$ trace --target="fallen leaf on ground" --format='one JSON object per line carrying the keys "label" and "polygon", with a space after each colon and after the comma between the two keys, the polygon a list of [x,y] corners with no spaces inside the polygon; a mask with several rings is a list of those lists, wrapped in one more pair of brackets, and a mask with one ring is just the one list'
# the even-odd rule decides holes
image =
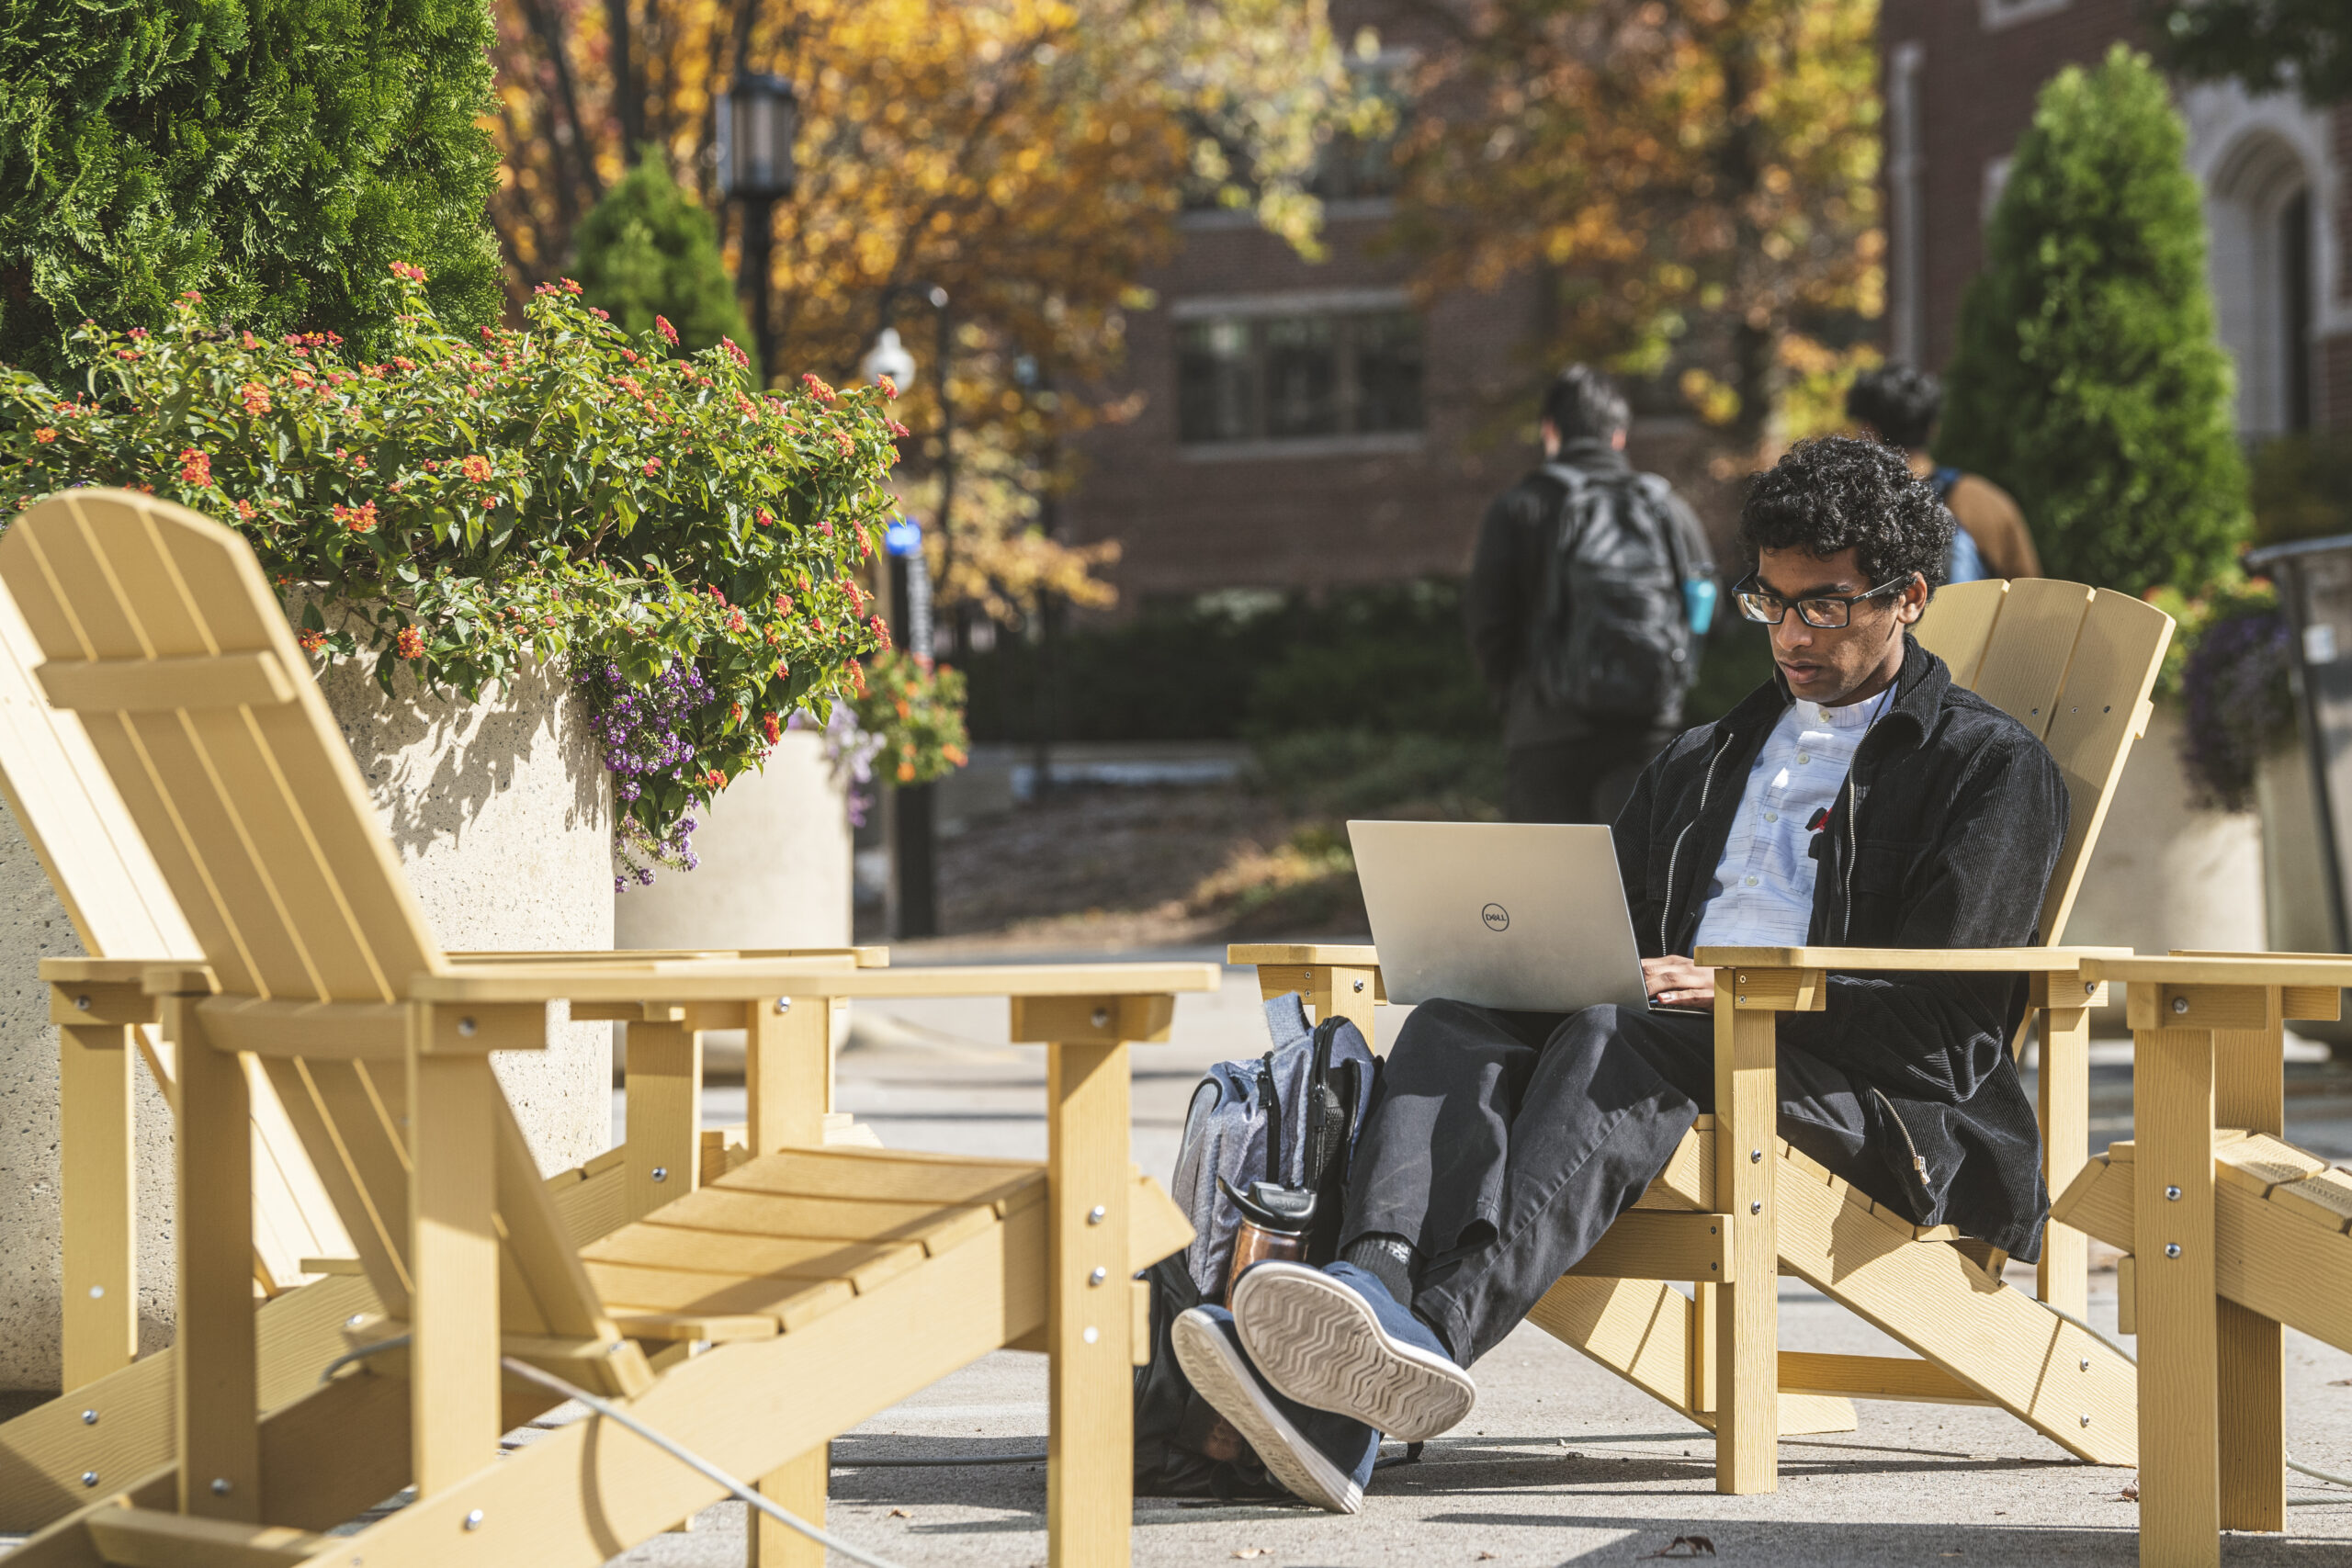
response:
{"label": "fallen leaf on ground", "polygon": [[1232,1554],[1235,1559],[1254,1559],[1272,1556],[1272,1549],[1259,1547],[1251,1547],[1238,1550]]}
{"label": "fallen leaf on ground", "polygon": [[1707,1536],[1676,1536],[1663,1550],[1646,1555],[1651,1558],[1681,1558],[1713,1557],[1717,1555],[1713,1540]]}
{"label": "fallen leaf on ground", "polygon": [[2136,1503],[2140,1498],[2140,1488],[2136,1481],[2124,1484],[2120,1494],[2120,1500]]}
{"label": "fallen leaf on ground", "polygon": [[1478,1561],[1489,1561],[1496,1560],[1498,1554],[1489,1551],[1483,1551],[1478,1553]]}
{"label": "fallen leaf on ground", "polygon": [[894,1508],[889,1511],[888,1517],[911,1518],[912,1515],[910,1510],[903,1508]]}

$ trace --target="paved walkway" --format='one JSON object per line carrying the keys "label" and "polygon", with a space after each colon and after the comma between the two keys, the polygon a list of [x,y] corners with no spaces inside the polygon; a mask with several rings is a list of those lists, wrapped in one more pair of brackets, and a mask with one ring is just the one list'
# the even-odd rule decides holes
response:
{"label": "paved walkway", "polygon": [[[1767,1497],[1716,1496],[1707,1436],[1536,1330],[1523,1329],[1477,1367],[1481,1401],[1466,1427],[1432,1444],[1421,1463],[1376,1475],[1363,1515],[1346,1519],[1292,1506],[1202,1506],[1147,1498],[1136,1508],[1136,1562],[1146,1568],[1250,1561],[1280,1565],[1601,1564],[1659,1557],[1678,1536],[1705,1536],[1722,1562],[1747,1564],[2137,1563],[2136,1509],[2123,1496],[2131,1472],[2080,1465],[2007,1415],[1982,1409],[1864,1403],[1858,1432],[1783,1442],[1781,1490]],[[1023,1455],[1044,1447],[1046,1372],[1042,1357],[1004,1352],[878,1416],[835,1445],[833,1527],[896,1563],[1017,1568],[1044,1562],[1045,1470],[1036,1463],[935,1469],[868,1467],[862,1460]],[[863,1009],[854,1046],[841,1056],[841,1102],[894,1146],[1042,1156],[1043,1051],[1004,1043],[1004,1004],[942,1001]],[[1135,1148],[1146,1168],[1164,1177],[1172,1163],[1186,1098],[1206,1062],[1262,1048],[1252,977],[1232,971],[1221,994],[1182,1000],[1171,1043],[1136,1050]],[[2289,1451],[2308,1464],[2352,1475],[2352,1356],[2289,1336]],[[2352,1491],[2290,1476],[2289,1533],[2226,1539],[2227,1564],[2340,1564],[2352,1560]],[[2337,1157],[2352,1156],[2352,1071],[2295,1063],[2289,1134]],[[1898,1354],[1900,1348],[1795,1281],[1782,1282],[1782,1344],[1792,1348]],[[629,1565],[729,1568],[742,1561],[742,1507],[729,1503],[620,1560]],[[2095,1143],[2129,1134],[2129,1050],[2100,1047],[2094,1091]],[[2111,1333],[2115,1304],[2112,1269],[2094,1276],[2093,1319]],[[740,1089],[711,1089],[710,1115],[740,1120]]]}

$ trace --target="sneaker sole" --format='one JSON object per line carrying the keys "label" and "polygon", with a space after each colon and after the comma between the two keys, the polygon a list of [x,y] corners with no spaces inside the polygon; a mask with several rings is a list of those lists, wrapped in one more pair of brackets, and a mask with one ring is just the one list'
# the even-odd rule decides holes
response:
{"label": "sneaker sole", "polygon": [[1194,1389],[1235,1427],[1277,1480],[1299,1498],[1336,1513],[1355,1514],[1361,1510],[1363,1491],[1351,1476],[1338,1470],[1267,1400],[1238,1349],[1213,1325],[1198,1322],[1184,1314],[1171,1326],[1171,1344],[1180,1365]]}
{"label": "sneaker sole", "polygon": [[1249,1269],[1233,1289],[1231,1307],[1243,1345],[1261,1375],[1284,1396],[1299,1404],[1351,1416],[1396,1439],[1419,1442],[1452,1428],[1468,1415],[1476,1403],[1476,1386],[1466,1371],[1443,1359],[1393,1338],[1383,1329],[1368,1303],[1352,1288],[1314,1269],[1268,1262]]}

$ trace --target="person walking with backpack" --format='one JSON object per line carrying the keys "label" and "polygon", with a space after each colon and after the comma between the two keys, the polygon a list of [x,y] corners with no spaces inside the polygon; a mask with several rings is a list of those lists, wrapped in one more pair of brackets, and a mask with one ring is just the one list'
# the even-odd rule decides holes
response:
{"label": "person walking with backpack", "polygon": [[1571,365],[1555,379],[1544,399],[1541,428],[1544,463],[1488,506],[1471,567],[1466,609],[1471,649],[1482,676],[1503,707],[1507,754],[1506,814],[1512,821],[1606,824],[1624,802],[1642,770],[1676,733],[1717,592],[1711,548],[1696,516],[1662,478],[1635,471],[1624,455],[1629,419],[1626,400],[1605,375],[1585,365]]}
{"label": "person walking with backpack", "polygon": [[1940,415],[1942,389],[1937,378],[1899,363],[1858,375],[1848,394],[1847,412],[1869,434],[1903,451],[1911,472],[1928,482],[1957,523],[1944,581],[1959,582],[1996,577],[2009,579],[2041,576],[2039,558],[2020,508],[2007,491],[1984,478],[1936,463],[1928,450]]}

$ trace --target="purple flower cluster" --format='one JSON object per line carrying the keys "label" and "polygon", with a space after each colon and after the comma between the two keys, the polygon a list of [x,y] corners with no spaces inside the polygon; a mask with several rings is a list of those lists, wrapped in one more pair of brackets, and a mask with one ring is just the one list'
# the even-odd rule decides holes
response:
{"label": "purple flower cluster", "polygon": [[654,682],[641,688],[628,683],[616,663],[582,672],[577,680],[591,706],[593,729],[613,778],[618,818],[615,839],[615,853],[623,870],[616,875],[616,891],[653,883],[658,864],[691,871],[699,863],[690,841],[697,822],[690,816],[680,815],[660,834],[648,828],[632,807],[665,795],[699,795],[701,773],[694,742],[684,733],[711,699],[708,684],[694,667],[674,660]]}
{"label": "purple flower cluster", "polygon": [[2273,608],[2218,620],[2204,631],[2183,668],[2182,683],[2186,710],[2182,756],[2186,770],[2203,795],[2226,809],[2240,810],[2249,807],[2260,757],[2293,734],[2296,723],[2290,680],[2292,654],[2291,632],[2283,615]]}

